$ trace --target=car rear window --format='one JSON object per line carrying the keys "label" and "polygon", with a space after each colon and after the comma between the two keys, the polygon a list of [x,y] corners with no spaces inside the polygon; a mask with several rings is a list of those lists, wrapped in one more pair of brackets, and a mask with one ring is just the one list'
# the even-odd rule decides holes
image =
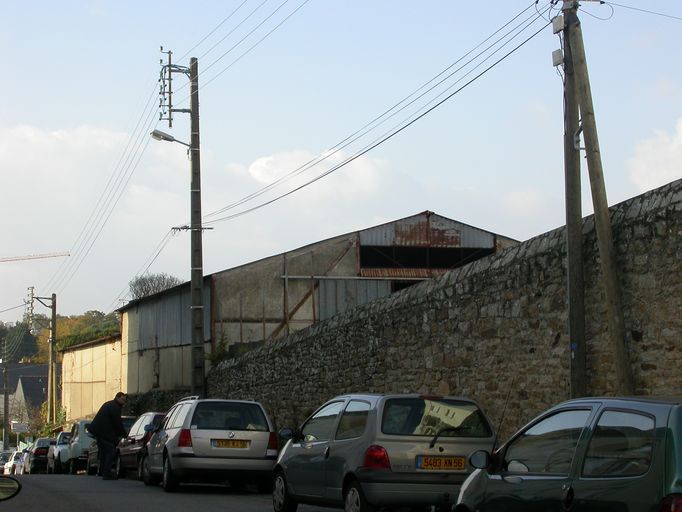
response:
{"label": "car rear window", "polygon": [[266,419],[260,406],[254,403],[232,402],[200,402],[196,408],[191,423],[191,428],[215,430],[237,430],[260,431],[269,431]]}
{"label": "car rear window", "polygon": [[485,417],[476,405],[469,402],[440,398],[405,397],[388,399],[383,409],[382,430],[383,434],[409,436],[433,436],[440,432],[440,437],[488,437],[492,436],[492,431]]}

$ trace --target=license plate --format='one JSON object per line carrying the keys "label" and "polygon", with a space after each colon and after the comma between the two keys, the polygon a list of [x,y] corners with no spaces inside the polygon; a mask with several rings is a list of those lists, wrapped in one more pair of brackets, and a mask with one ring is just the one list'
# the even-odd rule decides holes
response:
{"label": "license plate", "polygon": [[239,440],[217,439],[212,439],[211,442],[212,447],[217,448],[233,448],[244,449],[249,447],[249,441],[245,440]]}
{"label": "license plate", "polygon": [[465,469],[465,457],[449,456],[418,456],[416,462],[417,469],[432,470],[456,470],[460,471]]}

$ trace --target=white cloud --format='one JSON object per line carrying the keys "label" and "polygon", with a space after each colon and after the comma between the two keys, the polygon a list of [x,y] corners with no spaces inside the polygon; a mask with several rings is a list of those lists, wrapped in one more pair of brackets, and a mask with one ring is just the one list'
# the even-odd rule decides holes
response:
{"label": "white cloud", "polygon": [[682,119],[678,119],[676,130],[673,134],[663,131],[657,131],[653,137],[639,142],[636,147],[634,157],[627,161],[627,166],[632,180],[640,192],[648,191],[682,177]]}

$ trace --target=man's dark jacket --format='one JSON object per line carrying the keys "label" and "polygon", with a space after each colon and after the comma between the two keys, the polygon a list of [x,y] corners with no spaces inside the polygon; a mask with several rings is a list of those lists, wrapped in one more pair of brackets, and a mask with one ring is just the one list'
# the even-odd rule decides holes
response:
{"label": "man's dark jacket", "polygon": [[122,423],[121,416],[122,406],[114,399],[103,404],[87,428],[88,431],[94,436],[110,442],[116,444],[119,438],[127,437],[127,433]]}

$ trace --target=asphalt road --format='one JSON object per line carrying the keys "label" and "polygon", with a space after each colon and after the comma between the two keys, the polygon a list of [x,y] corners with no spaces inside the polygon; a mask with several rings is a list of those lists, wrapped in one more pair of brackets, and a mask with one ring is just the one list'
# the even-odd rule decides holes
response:
{"label": "asphalt road", "polygon": [[[165,493],[161,487],[149,487],[136,480],[128,479],[105,481],[98,477],[81,474],[75,475],[16,475],[23,487],[19,495],[0,505],[4,510],[17,510],[61,512],[110,512],[133,511],[193,512],[199,510],[203,512],[224,512],[228,510],[232,512],[272,512],[271,496],[267,494],[259,494],[248,487],[242,491],[235,491],[226,486],[204,485],[183,485],[177,493]],[[328,512],[333,509],[299,505],[298,512]]]}

